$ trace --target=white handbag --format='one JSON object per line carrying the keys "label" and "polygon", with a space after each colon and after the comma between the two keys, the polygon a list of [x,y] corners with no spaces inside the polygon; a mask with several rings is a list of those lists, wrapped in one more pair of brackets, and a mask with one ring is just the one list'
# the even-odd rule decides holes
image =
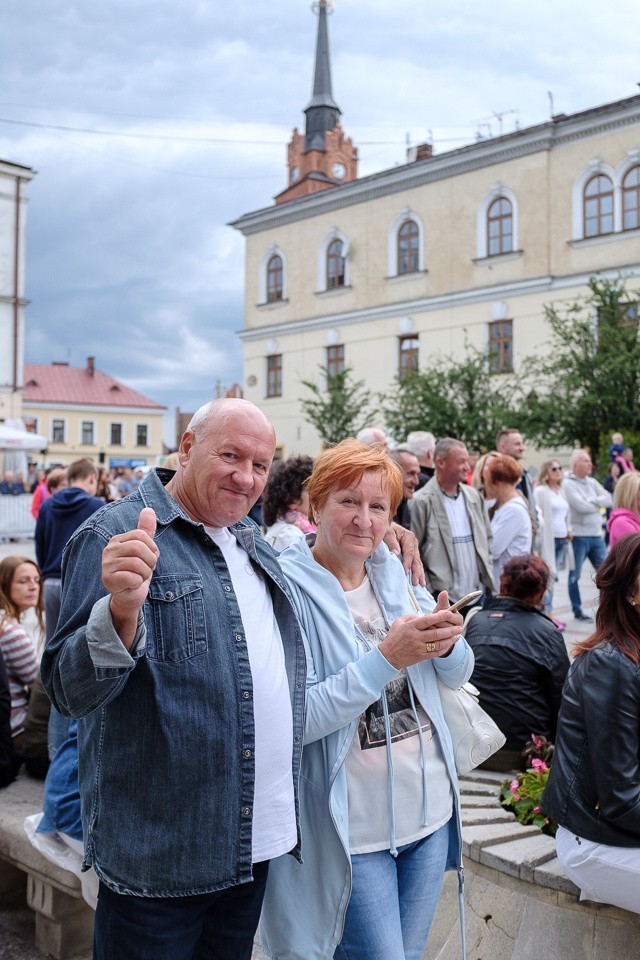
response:
{"label": "white handbag", "polygon": [[[506,737],[494,721],[478,704],[479,692],[475,686],[468,682],[458,689],[452,689],[437,677],[438,687],[445,721],[450,732],[456,769],[459,775],[467,774],[490,757],[506,743]],[[410,584],[407,579],[407,588],[412,606],[417,613],[423,614]]]}
{"label": "white handbag", "polygon": [[450,688],[438,678],[438,685],[444,717],[451,735],[455,764],[458,774],[462,775],[468,773],[486,760],[504,745],[506,738],[494,721],[480,706],[477,699],[479,692],[472,684],[468,683],[457,689]]}

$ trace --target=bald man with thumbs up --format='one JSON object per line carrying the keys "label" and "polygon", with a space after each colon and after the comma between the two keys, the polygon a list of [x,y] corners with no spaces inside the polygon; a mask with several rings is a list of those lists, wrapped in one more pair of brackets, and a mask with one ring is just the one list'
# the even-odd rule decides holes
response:
{"label": "bald man with thumbs up", "polygon": [[305,657],[298,624],[275,555],[246,515],[264,488],[275,449],[274,427],[255,405],[235,398],[207,404],[195,414],[181,441],[178,471],[152,470],[134,493],[99,510],[71,539],[64,556],[62,605],[57,630],[44,652],[41,678],[53,702],[64,715],[78,717],[80,782],[86,866],[94,866],[101,880],[94,936],[95,960],[250,960],[270,859],[290,852],[299,857],[297,785],[302,742]]}

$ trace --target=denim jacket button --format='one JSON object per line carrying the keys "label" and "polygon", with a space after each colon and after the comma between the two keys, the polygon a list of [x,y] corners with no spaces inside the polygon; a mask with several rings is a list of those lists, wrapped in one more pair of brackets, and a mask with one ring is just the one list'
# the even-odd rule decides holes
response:
{"label": "denim jacket button", "polygon": [[230,592],[231,591],[231,587],[229,585],[225,585],[224,587],[224,591],[226,592]]}
{"label": "denim jacket button", "polygon": [[245,751],[244,749],[244,756],[245,758],[249,758],[252,756],[252,752],[250,749],[246,749]]}
{"label": "denim jacket button", "polygon": [[242,694],[243,699],[247,700],[248,699],[250,698],[250,694],[249,691],[244,691]]}
{"label": "denim jacket button", "polygon": [[237,634],[236,636],[235,634],[235,639],[237,642],[241,642],[243,640],[243,636],[239,634]]}
{"label": "denim jacket button", "polygon": [[164,596],[167,601],[171,601],[174,597],[174,593],[170,591],[166,591]]}
{"label": "denim jacket button", "polygon": [[244,807],[242,810],[242,814],[245,816],[249,816],[251,813],[251,808],[247,807]]}

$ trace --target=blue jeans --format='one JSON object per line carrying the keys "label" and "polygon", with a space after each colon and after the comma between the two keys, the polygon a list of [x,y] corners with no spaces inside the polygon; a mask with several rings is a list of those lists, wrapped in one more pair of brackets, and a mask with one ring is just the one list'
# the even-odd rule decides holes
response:
{"label": "blue jeans", "polygon": [[607,549],[602,536],[574,536],[572,542],[575,561],[575,568],[569,572],[568,583],[568,592],[574,614],[582,612],[581,598],[578,584],[584,560],[588,558],[596,572],[607,555]]}
{"label": "blue jeans", "polygon": [[450,825],[448,823],[424,839],[398,848],[398,855],[395,860],[388,850],[352,856],[352,891],[347,911],[342,939],[334,954],[334,960],[420,960],[425,946],[439,897],[447,859]]}
{"label": "blue jeans", "polygon": [[95,919],[93,960],[251,960],[254,940],[263,900],[268,870],[268,861],[253,866],[254,881],[237,885],[218,892],[189,897],[157,898],[117,894],[101,883]]}

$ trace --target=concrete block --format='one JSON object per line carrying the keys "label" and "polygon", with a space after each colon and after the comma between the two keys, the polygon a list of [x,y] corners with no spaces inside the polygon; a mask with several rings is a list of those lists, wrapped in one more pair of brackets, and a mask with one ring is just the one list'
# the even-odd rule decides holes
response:
{"label": "concrete block", "polygon": [[527,836],[517,840],[483,848],[480,854],[480,862],[495,869],[526,881],[533,882],[535,868],[556,856],[555,839],[544,835],[539,832],[537,836]]}
{"label": "concrete block", "polygon": [[494,799],[498,799],[500,794],[500,788],[502,781],[498,784],[490,783],[485,783],[478,781],[460,781],[459,785],[460,789],[461,798],[467,795],[476,795],[488,797]]}
{"label": "concrete block", "polygon": [[27,903],[36,913],[36,947],[44,953],[52,955],[57,960],[64,960],[88,949],[92,943],[94,914],[90,907],[83,900],[65,893],[53,886],[29,875],[27,885]]}
{"label": "concrete block", "polygon": [[461,811],[462,822],[463,826],[478,824],[509,822],[514,822],[513,814],[498,805],[479,808],[463,808]]}
{"label": "concrete block", "polygon": [[476,794],[466,794],[461,796],[461,808],[478,807],[487,807],[488,802],[490,799],[486,795]]}
{"label": "concrete block", "polygon": [[462,834],[463,842],[463,855],[477,861],[480,859],[480,852],[483,847],[517,840],[521,838],[532,836],[539,836],[540,830],[534,826],[523,826],[512,817],[512,823],[505,822],[497,824],[493,823],[482,825],[463,826]]}
{"label": "concrete block", "polygon": [[573,896],[579,898],[579,890],[571,880],[566,876],[558,858],[554,858],[535,868],[533,879],[535,883],[545,887],[557,890]]}

